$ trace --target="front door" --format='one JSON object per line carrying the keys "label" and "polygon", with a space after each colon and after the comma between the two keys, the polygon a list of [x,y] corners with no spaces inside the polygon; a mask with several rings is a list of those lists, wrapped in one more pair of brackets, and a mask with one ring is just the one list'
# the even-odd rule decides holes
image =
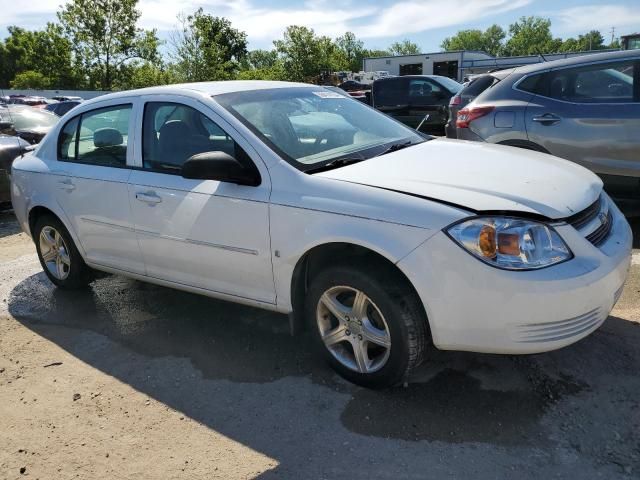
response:
{"label": "front door", "polygon": [[67,122],[61,131],[58,146],[58,159],[53,174],[57,199],[76,234],[88,262],[144,275],[144,266],[135,233],[128,196],[127,184],[131,171],[129,167],[133,157],[131,149],[134,127],[132,117],[133,103],[123,103],[84,112]]}
{"label": "front door", "polygon": [[[270,181],[262,162],[244,139],[211,110],[188,98],[171,96],[151,96],[145,98],[142,128],[141,168],[132,173],[129,183],[129,196],[132,206],[136,229],[148,276],[210,291],[273,304],[275,300],[269,233],[269,211]],[[253,162],[261,172],[262,181],[258,187],[243,186],[219,181],[186,179],[181,176],[181,166],[193,154],[221,150],[242,162]]]}

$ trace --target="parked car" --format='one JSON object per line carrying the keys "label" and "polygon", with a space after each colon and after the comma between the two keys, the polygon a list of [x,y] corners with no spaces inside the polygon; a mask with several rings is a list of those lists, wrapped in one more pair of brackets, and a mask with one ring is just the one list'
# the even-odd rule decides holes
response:
{"label": "parked car", "polygon": [[450,99],[449,106],[449,114],[445,130],[448,138],[457,138],[456,119],[457,121],[457,112],[462,109],[488,88],[497,83],[509,73],[502,70],[498,72],[479,75],[473,77],[470,81],[463,85],[463,88]]}
{"label": "parked car", "polygon": [[447,77],[434,75],[411,75],[407,76],[382,78],[373,82],[371,98],[372,106],[380,111],[413,128],[417,128],[422,122],[422,131],[442,135],[448,118],[448,106],[450,98],[463,89],[461,84]]}
{"label": "parked car", "polygon": [[353,80],[348,80],[341,83],[338,87],[348,92],[355,91],[365,91],[371,89],[371,85],[364,84]]}
{"label": "parked car", "polygon": [[0,121],[4,122],[4,128],[0,129],[0,133],[4,134],[17,136],[32,144],[37,144],[58,121],[58,117],[52,113],[24,105],[10,105],[5,108],[0,109]]}
{"label": "parked car", "polygon": [[67,113],[70,110],[81,103],[81,101],[59,101],[59,102],[47,105],[44,109],[60,117]]}
{"label": "parked car", "polygon": [[[30,149],[30,144],[18,137],[5,135],[0,134],[0,208],[2,208],[10,202],[10,179],[9,175],[11,171],[11,165],[14,159],[26,152]],[[1,121],[0,128],[2,128]]]}
{"label": "parked car", "polygon": [[93,269],[290,314],[292,331],[307,325],[320,352],[339,374],[363,386],[380,387],[402,383],[432,348],[513,354],[541,352],[566,346],[592,333],[603,323],[621,293],[631,259],[631,229],[594,174],[578,165],[538,153],[481,144],[430,139],[363,104],[321,87],[295,83],[258,81],[198,83],[108,94],[80,105],[51,130],[37,149],[12,163],[12,201],[20,225],[33,239],[45,274],[59,288],[79,288],[91,281]]}
{"label": "parked car", "polygon": [[640,50],[630,50],[581,56],[517,68],[457,113],[457,138],[509,145],[553,154],[580,164],[595,172],[603,179],[606,189],[628,214],[640,214]]}
{"label": "parked car", "polygon": [[58,95],[51,98],[54,100],[56,100],[60,102],[73,101],[82,102],[84,98],[77,96],[70,96]]}

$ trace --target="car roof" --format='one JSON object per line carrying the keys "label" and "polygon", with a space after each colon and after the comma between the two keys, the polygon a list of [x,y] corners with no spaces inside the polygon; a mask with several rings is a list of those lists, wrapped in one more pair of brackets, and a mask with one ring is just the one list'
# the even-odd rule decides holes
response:
{"label": "car roof", "polygon": [[614,51],[599,53],[592,53],[555,60],[549,61],[518,67],[513,70],[513,73],[521,74],[525,74],[557,68],[600,62],[611,60],[635,59],[640,58],[640,50],[625,50],[623,51]]}
{"label": "car roof", "polygon": [[385,82],[400,79],[422,79],[427,78],[431,79],[448,78],[441,75],[403,75],[399,76],[393,76],[383,77],[375,80],[375,82]]}
{"label": "car roof", "polygon": [[212,96],[247,91],[261,90],[279,88],[304,87],[319,87],[316,85],[293,82],[250,80],[233,80],[229,81],[222,81],[200,82],[167,85],[117,92],[99,96],[82,104],[93,103],[98,101],[109,100],[137,95],[168,94],[178,94],[188,92],[196,92]]}

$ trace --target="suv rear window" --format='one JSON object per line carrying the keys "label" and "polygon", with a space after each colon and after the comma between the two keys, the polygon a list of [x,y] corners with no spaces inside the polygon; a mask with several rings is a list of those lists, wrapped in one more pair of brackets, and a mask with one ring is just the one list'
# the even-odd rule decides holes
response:
{"label": "suv rear window", "polygon": [[476,97],[490,87],[496,84],[501,80],[491,75],[485,75],[480,77],[473,79],[470,84],[463,88],[460,94],[461,95]]}

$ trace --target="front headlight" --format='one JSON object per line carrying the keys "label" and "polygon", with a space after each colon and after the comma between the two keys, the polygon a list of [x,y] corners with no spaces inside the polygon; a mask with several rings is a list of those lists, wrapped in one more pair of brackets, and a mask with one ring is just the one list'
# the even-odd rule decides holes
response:
{"label": "front headlight", "polygon": [[480,217],[462,221],[449,227],[446,231],[451,238],[467,251],[484,262],[496,267],[509,270],[517,270],[538,269],[557,264],[572,258],[572,253],[566,244],[552,227],[539,222],[523,219],[503,217]]}

